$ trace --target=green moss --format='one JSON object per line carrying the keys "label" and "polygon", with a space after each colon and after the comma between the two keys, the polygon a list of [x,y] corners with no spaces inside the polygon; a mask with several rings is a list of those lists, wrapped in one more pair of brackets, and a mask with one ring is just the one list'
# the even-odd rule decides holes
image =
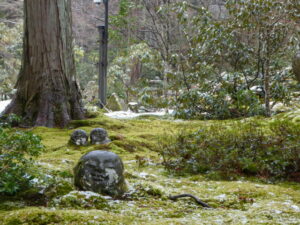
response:
{"label": "green moss", "polygon": [[126,127],[126,123],[122,123],[121,121],[114,119],[109,118],[105,116],[102,114],[101,113],[98,117],[90,119],[84,120],[80,120],[72,121],[69,125],[69,127],[73,129],[75,128],[82,127],[86,127],[90,128],[91,127],[95,128],[96,127],[101,127],[110,130],[117,130],[122,129]]}
{"label": "green moss", "polygon": [[71,191],[75,189],[73,184],[72,181],[73,180],[64,180],[61,179],[57,180],[48,186],[46,190],[45,189],[45,194],[47,197],[48,201],[54,198],[65,195]]}
{"label": "green moss", "polygon": [[[147,224],[222,224],[300,224],[300,213],[296,207],[300,207],[300,183],[280,182],[273,184],[265,183],[257,178],[247,178],[236,175],[235,181],[224,181],[221,176],[216,180],[204,175],[175,176],[166,172],[161,164],[162,160],[158,154],[158,147],[160,143],[165,141],[165,135],[184,129],[194,131],[215,123],[230,127],[233,121],[189,121],[175,122],[163,120],[114,120],[101,115],[95,118],[74,124],[89,132],[96,127],[103,127],[107,130],[112,141],[110,145],[104,146],[92,145],[81,147],[67,146],[69,136],[74,129],[64,129],[34,128],[33,132],[42,136],[46,150],[38,159],[41,168],[51,172],[54,176],[66,181],[68,185],[58,188],[50,198],[58,199],[72,191],[72,170],[81,156],[87,152],[96,149],[105,148],[119,154],[124,162],[126,179],[130,188],[137,184],[142,187],[134,198],[123,201],[107,200],[110,208],[99,206],[100,210],[94,210],[95,206],[85,208],[85,205],[61,205],[56,208],[48,207],[30,207],[27,202],[17,199],[0,200],[0,224],[121,224]],[[176,201],[167,200],[168,195],[190,193],[215,207],[213,210],[205,210],[191,199],[180,199]],[[146,166],[138,166],[136,155],[143,158],[152,160]],[[251,118],[246,121],[254,120],[262,125],[267,125],[273,119]]]}
{"label": "green moss", "polygon": [[149,150],[153,149],[155,147],[153,143],[153,142],[150,141],[146,139],[137,137],[127,137],[122,140],[117,140],[113,141],[113,144],[129,152],[144,151],[148,149]]}
{"label": "green moss", "polygon": [[134,184],[130,192],[129,197],[132,198],[138,199],[141,198],[159,198],[163,196],[164,194],[161,188],[155,186],[155,185],[143,182],[139,182]]}
{"label": "green moss", "polygon": [[26,224],[35,225],[58,224],[103,224],[101,223],[110,224],[119,224],[122,222],[129,225],[133,218],[126,216],[116,216],[115,214],[102,211],[98,210],[90,210],[86,211],[80,210],[51,210],[44,208],[31,208],[33,207],[22,210],[18,210],[3,216],[1,219],[3,225],[13,225]]}
{"label": "green moss", "polygon": [[109,207],[107,200],[102,197],[101,195],[91,192],[76,191],[72,191],[72,192],[53,200],[51,203],[52,206],[61,208],[78,209],[108,209]]}

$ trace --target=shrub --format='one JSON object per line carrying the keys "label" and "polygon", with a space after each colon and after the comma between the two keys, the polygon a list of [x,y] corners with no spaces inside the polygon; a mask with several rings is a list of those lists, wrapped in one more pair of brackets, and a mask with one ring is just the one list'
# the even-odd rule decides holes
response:
{"label": "shrub", "polygon": [[22,122],[20,117],[14,114],[10,114],[8,115],[1,115],[0,120],[0,127],[5,128],[9,128],[18,126],[19,123]]}
{"label": "shrub", "polygon": [[260,94],[248,89],[246,80],[242,76],[240,73],[222,73],[219,79],[213,82],[211,80],[209,85],[203,85],[203,87],[195,88],[182,92],[175,101],[176,117],[183,119],[224,119],[244,117],[248,117],[258,115],[265,115],[265,110],[262,105],[262,101],[259,95]]}
{"label": "shrub", "polygon": [[272,123],[268,126],[254,122],[243,122],[224,123],[220,125],[212,125],[197,131],[198,132],[182,131],[177,134],[169,136],[168,140],[161,145],[161,154],[164,159],[164,166],[170,171],[181,173],[196,173],[219,172],[225,175],[236,173],[250,175],[255,175],[280,178],[286,178],[290,175],[300,172],[300,144],[299,140],[300,132],[300,125],[287,121],[277,121]]}
{"label": "shrub", "polygon": [[5,130],[0,127],[0,194],[14,194],[31,186],[31,179],[33,181],[35,172],[33,167],[34,163],[33,157],[38,156],[43,148],[40,137],[30,132],[26,132],[9,129],[5,129]]}

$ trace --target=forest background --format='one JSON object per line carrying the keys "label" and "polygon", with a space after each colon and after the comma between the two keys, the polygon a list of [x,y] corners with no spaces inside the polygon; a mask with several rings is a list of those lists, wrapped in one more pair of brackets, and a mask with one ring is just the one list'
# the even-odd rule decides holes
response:
{"label": "forest background", "polygon": [[[170,108],[175,109],[174,115],[179,118],[190,119],[222,119],[271,114],[284,111],[299,100],[299,87],[292,72],[292,60],[299,47],[299,3],[295,0],[284,1],[278,0],[252,0],[241,2],[232,0],[224,1],[220,0],[208,1],[157,0],[153,1],[141,0],[110,0],[110,22],[108,96],[116,95],[125,110],[128,102],[137,102],[142,109],[151,110],[161,108]],[[85,102],[92,105],[97,103],[97,87],[99,47],[97,25],[102,24],[103,8],[96,5],[92,1],[74,0],[72,5],[73,15],[74,46],[77,74]],[[14,85],[21,65],[22,45],[22,0],[1,1],[0,22],[0,98],[4,100],[10,98],[14,92]]]}

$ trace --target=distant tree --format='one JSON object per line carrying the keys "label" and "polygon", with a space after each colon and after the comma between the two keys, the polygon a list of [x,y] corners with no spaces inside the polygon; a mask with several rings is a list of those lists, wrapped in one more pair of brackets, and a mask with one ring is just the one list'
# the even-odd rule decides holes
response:
{"label": "distant tree", "polygon": [[283,1],[281,0],[266,0],[262,1],[258,0],[250,0],[239,2],[235,0],[227,0],[227,6],[233,19],[234,32],[240,36],[240,39],[247,39],[244,41],[244,46],[248,46],[246,51],[253,60],[251,63],[256,69],[256,76],[254,80],[260,77],[262,78],[266,113],[267,117],[271,115],[272,103],[272,81],[282,66],[282,62],[288,54],[288,51],[291,45],[290,41],[291,37],[295,35],[295,24],[291,17],[295,12],[296,8],[296,1],[292,0]]}
{"label": "distant tree", "polygon": [[22,65],[16,86],[17,92],[11,103],[4,112],[4,114],[14,113],[22,117],[28,126],[65,127],[71,119],[84,119],[83,108],[81,104],[81,95],[75,77],[75,70],[72,41],[71,0],[38,0],[40,1],[24,0],[24,36]]}
{"label": "distant tree", "polygon": [[294,56],[293,63],[293,71],[295,75],[297,80],[300,82],[300,52],[296,52],[298,53]]}

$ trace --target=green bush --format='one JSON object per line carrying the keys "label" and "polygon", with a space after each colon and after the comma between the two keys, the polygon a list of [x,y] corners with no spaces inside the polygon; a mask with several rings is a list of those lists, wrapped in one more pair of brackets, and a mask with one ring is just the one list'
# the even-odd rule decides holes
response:
{"label": "green bush", "polygon": [[286,178],[290,175],[300,172],[300,125],[287,121],[277,121],[272,123],[268,126],[254,122],[243,122],[224,123],[220,125],[211,125],[195,132],[183,131],[175,135],[169,136],[168,140],[161,145],[161,154],[164,159],[164,165],[168,170],[179,173],[211,173],[219,172],[224,175],[241,174],[262,176],[267,177]]}
{"label": "green bush", "polygon": [[21,121],[21,118],[18,116],[14,114],[10,114],[8,115],[1,115],[0,120],[0,127],[5,128],[9,128],[18,126]]}
{"label": "green bush", "polygon": [[32,183],[31,181],[35,178],[34,163],[33,157],[37,157],[44,148],[41,142],[41,138],[34,134],[30,132],[26,132],[9,129],[4,129],[0,127],[0,194],[8,194],[13,195],[20,191],[30,187]]}

